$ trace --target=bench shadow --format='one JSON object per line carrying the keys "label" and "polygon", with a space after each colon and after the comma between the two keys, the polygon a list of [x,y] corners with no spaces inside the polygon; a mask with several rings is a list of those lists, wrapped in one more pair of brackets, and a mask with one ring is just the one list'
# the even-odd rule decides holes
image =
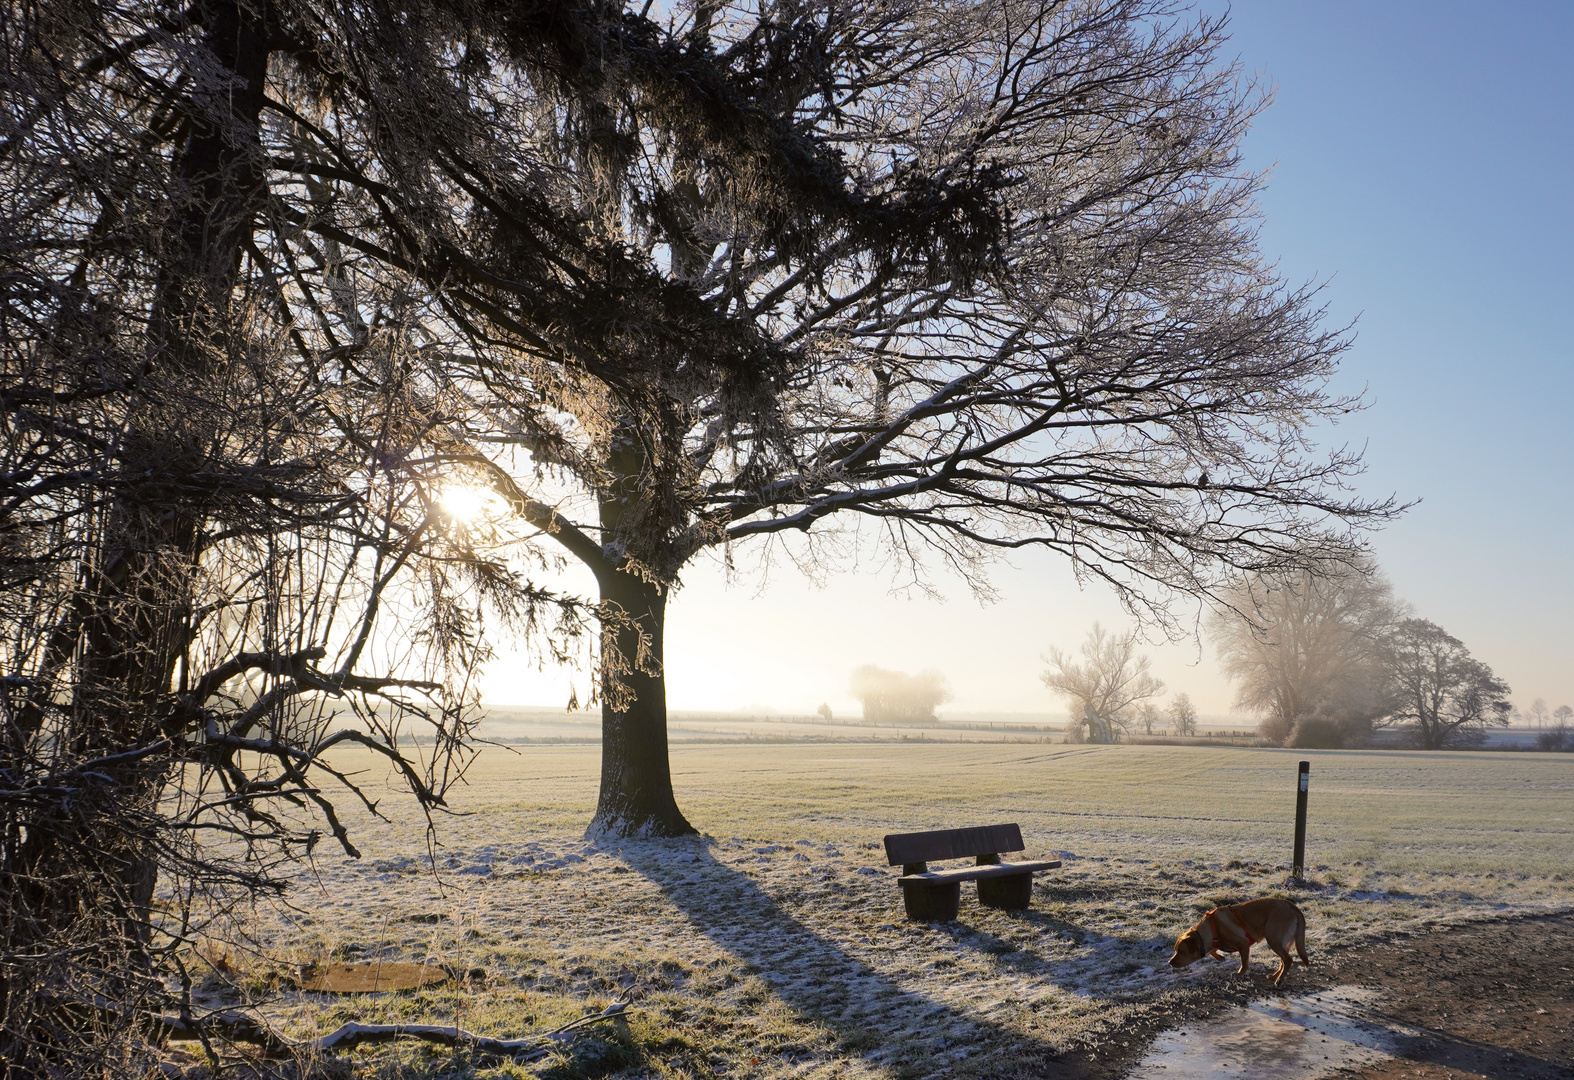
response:
{"label": "bench shadow", "polygon": [[[868,1054],[886,1046],[894,1049],[886,1056],[936,1054],[965,1045],[984,1044],[991,1054],[1006,1054],[1015,1066],[1061,1059],[1056,1047],[1021,1031],[1002,1028],[976,1013],[966,1012],[896,982],[788,912],[747,875],[717,860],[704,840],[625,845],[617,853],[627,865],[657,886],[700,932],[737,959],[750,965],[781,1000],[803,1017],[838,1034],[845,1052]],[[1009,942],[954,924],[929,924],[957,939],[973,938],[988,952],[992,942],[1004,951]],[[896,894],[893,920],[900,920],[900,897]],[[677,862],[684,855],[697,857],[697,862]],[[944,971],[931,976],[943,981]]]}
{"label": "bench shadow", "polygon": [[[1116,946],[1141,955],[1145,963],[1128,962],[1111,973],[1116,976],[1133,973],[1147,967],[1160,973],[1160,978],[1145,982],[1141,987],[1123,986],[1122,991],[1156,994],[1181,983],[1184,976],[1170,976],[1167,961],[1172,948],[1172,940],[1154,936],[1136,941],[1032,907],[1023,910],[1004,913],[1012,920],[1034,930],[1039,937],[1052,936],[1080,945]],[[968,925],[963,932],[983,942],[983,951],[1001,953],[1001,963],[1035,975],[1070,992],[1086,996],[1088,983],[1067,970],[1067,962],[1045,956],[1033,949],[1023,949],[983,929]],[[1039,905],[1054,896],[1053,880],[1035,886],[1034,903]],[[1020,953],[1028,953],[1032,960],[1012,959]],[[1237,962],[1232,955],[1227,964],[1232,968]],[[1254,968],[1261,959],[1254,957]]]}

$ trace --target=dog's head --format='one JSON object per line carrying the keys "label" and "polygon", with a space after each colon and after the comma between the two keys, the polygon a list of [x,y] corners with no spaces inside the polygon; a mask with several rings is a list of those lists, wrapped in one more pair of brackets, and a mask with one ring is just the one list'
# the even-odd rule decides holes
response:
{"label": "dog's head", "polygon": [[1167,963],[1174,968],[1183,968],[1202,958],[1206,951],[1203,945],[1201,935],[1195,926],[1181,935],[1176,943],[1174,953]]}

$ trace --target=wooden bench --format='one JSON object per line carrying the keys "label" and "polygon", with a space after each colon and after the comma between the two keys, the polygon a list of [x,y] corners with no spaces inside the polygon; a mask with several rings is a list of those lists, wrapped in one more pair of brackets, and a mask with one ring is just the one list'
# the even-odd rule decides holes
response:
{"label": "wooden bench", "polygon": [[[977,880],[979,902],[985,906],[1013,910],[1027,909],[1031,901],[1032,873],[1061,867],[1059,859],[1002,863],[999,854],[1025,850],[1018,824],[1008,824],[884,836],[884,843],[889,865],[903,865],[903,874],[897,879],[902,888],[907,916],[914,920],[947,921],[957,918],[962,881]],[[976,866],[932,871],[928,870],[929,861],[976,857]]]}

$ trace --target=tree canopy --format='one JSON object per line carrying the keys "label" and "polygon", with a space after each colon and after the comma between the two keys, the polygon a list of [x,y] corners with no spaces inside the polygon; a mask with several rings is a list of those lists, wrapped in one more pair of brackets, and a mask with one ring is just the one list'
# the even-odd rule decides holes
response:
{"label": "tree canopy", "polygon": [[1429,620],[1413,618],[1399,621],[1385,639],[1385,653],[1396,702],[1390,721],[1408,729],[1421,748],[1431,750],[1480,743],[1491,726],[1507,726],[1511,709],[1508,684],[1494,674],[1490,667],[1471,655],[1463,643]]}
{"label": "tree canopy", "polygon": [[[1058,551],[1161,620],[1169,592],[1205,593],[1238,572],[1299,564],[1322,542],[1391,512],[1344,490],[1360,461],[1349,451],[1316,452],[1312,432],[1356,405],[1325,390],[1348,336],[1324,325],[1315,290],[1284,284],[1255,250],[1257,178],[1243,170],[1237,148],[1263,98],[1220,56],[1221,22],[1180,16],[1168,3],[906,2],[678,7],[661,23],[617,6],[468,8],[468,63],[434,73],[417,100],[392,74],[377,109],[418,108],[424,121],[397,153],[442,164],[398,202],[437,207],[450,333],[444,371],[497,426],[473,446],[475,470],[596,576],[603,608],[626,621],[602,637],[603,779],[595,831],[683,833],[666,766],[662,643],[667,595],[692,557],[713,548],[735,561],[745,540],[801,562],[835,557],[838,518],[868,525],[899,559],[945,561],[981,587],[990,555],[1029,547]],[[338,165],[313,182],[348,187],[346,206],[383,183],[410,184],[404,165],[357,179]],[[325,161],[354,159],[325,118],[300,137]],[[413,220],[389,236],[426,234]]]}
{"label": "tree canopy", "polygon": [[[1348,336],[1325,327],[1314,289],[1286,285],[1255,251],[1255,191],[1237,148],[1262,97],[1219,57],[1224,25],[1157,0],[853,0],[647,6],[538,0],[198,0],[194,4],[4,1],[0,205],[0,602],[5,614],[0,866],[6,955],[33,966],[0,989],[5,1060],[32,1061],[89,1039],[71,1009],[162,992],[149,973],[176,940],[153,914],[154,882],[210,897],[278,886],[272,859],[311,850],[323,832],[354,853],[329,791],[358,792],[325,753],[350,741],[382,756],[429,810],[461,767],[478,669],[507,624],[549,656],[568,656],[588,619],[597,618],[605,751],[596,830],[668,835],[687,831],[668,774],[662,648],[666,597],[696,554],[753,540],[798,559],[825,557],[836,514],[870,523],[901,558],[945,560],[977,582],[991,552],[1046,547],[1161,615],[1163,591],[1206,592],[1239,570],[1275,570],[1392,511],[1344,490],[1359,457],[1312,446],[1313,430],[1355,405],[1325,390]],[[565,558],[590,568],[600,595],[565,598],[532,581]],[[467,522],[447,509],[446,490],[490,489],[503,512]],[[423,763],[406,751],[416,731],[438,748]],[[251,850],[220,859],[210,834]]]}
{"label": "tree canopy", "polygon": [[1402,609],[1392,596],[1392,589],[1369,558],[1356,554],[1346,557],[1320,557],[1285,572],[1246,574],[1240,583],[1220,594],[1222,602],[1207,623],[1225,672],[1237,685],[1236,705],[1263,716],[1263,734],[1276,743],[1294,742],[1297,725],[1327,725],[1353,738],[1389,711],[1392,705],[1384,659],[1384,641]]}

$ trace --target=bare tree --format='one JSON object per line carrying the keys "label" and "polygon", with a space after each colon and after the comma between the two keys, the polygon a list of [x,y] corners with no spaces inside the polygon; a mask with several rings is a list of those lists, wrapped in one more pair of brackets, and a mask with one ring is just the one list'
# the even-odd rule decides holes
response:
{"label": "bare tree", "polygon": [[1571,732],[1571,720],[1574,720],[1574,709],[1565,704],[1558,707],[1552,714],[1553,723],[1550,729],[1537,735],[1537,749],[1559,751],[1574,748],[1574,732]]}
{"label": "bare tree", "polygon": [[1527,715],[1535,728],[1540,729],[1544,727],[1548,718],[1551,714],[1545,700],[1539,697],[1533,700],[1527,711]]}
{"label": "bare tree", "polygon": [[1261,715],[1263,735],[1278,744],[1293,741],[1296,725],[1315,722],[1347,737],[1359,733],[1388,710],[1380,644],[1400,612],[1388,583],[1365,556],[1354,554],[1346,556],[1315,556],[1305,566],[1285,572],[1249,574],[1237,585],[1221,594],[1222,603],[1206,624],[1226,673],[1237,685],[1237,705]]}
{"label": "bare tree", "polygon": [[307,74],[319,60],[307,5],[205,0],[194,5],[6,2],[0,24],[7,76],[0,83],[0,251],[0,790],[0,1056],[8,1075],[109,1075],[139,1066],[116,1040],[158,1028],[148,1014],[176,1003],[167,988],[181,948],[228,904],[285,888],[280,863],[310,853],[325,836],[352,857],[359,854],[339,811],[344,800],[377,810],[329,751],[356,746],[377,757],[428,813],[460,774],[477,704],[473,676],[490,651],[488,624],[556,628],[571,639],[589,613],[528,584],[528,539],[505,522],[460,521],[442,508],[443,487],[463,481],[476,407],[432,366],[430,329],[443,315],[417,273],[387,257],[376,274],[348,265],[336,214],[357,223],[359,212],[313,184],[290,112],[320,99]]}
{"label": "bare tree", "polygon": [[[914,567],[931,551],[979,583],[989,553],[1037,546],[1060,552],[1160,619],[1167,591],[1207,592],[1232,572],[1304,563],[1308,538],[1386,517],[1393,506],[1349,499],[1340,486],[1359,458],[1309,453],[1308,431],[1353,406],[1324,389],[1348,338],[1323,327],[1314,289],[1288,287],[1256,256],[1254,178],[1241,170],[1237,148],[1262,98],[1218,57],[1224,26],[1214,19],[1179,20],[1162,0],[1065,5],[1029,0],[674,5],[660,19],[613,4],[461,0],[397,5],[205,0],[189,16],[151,8],[141,25],[94,24],[48,85],[13,110],[24,142],[58,132],[61,103],[93,93],[109,112],[88,141],[119,155],[73,181],[85,193],[97,176],[131,177],[122,148],[151,148],[167,160],[185,138],[189,87],[241,86],[236,114],[190,147],[231,148],[222,168],[193,157],[177,199],[147,198],[138,207],[167,207],[202,192],[214,214],[187,215],[199,265],[234,287],[188,295],[185,263],[152,273],[170,285],[149,326],[188,329],[219,293],[278,324],[269,343],[326,380],[358,377],[384,334],[401,342],[387,370],[412,374],[400,401],[431,450],[409,458],[491,486],[518,517],[593,571],[600,591],[604,771],[594,830],[671,835],[689,830],[670,789],[662,656],[666,595],[696,554],[764,537],[763,557],[826,558],[834,514],[867,522]],[[184,69],[187,46],[215,27],[246,49],[194,84]],[[109,260],[121,210],[86,204],[70,218]],[[71,154],[38,154],[29,165],[58,171]],[[195,526],[170,518],[176,548]],[[55,191],[14,175],[16,191]],[[122,77],[142,89],[107,92]]]}
{"label": "bare tree", "polygon": [[1142,726],[1146,736],[1154,736],[1155,730],[1163,721],[1164,713],[1157,705],[1151,702],[1143,702],[1138,708],[1138,719]]}
{"label": "bare tree", "polygon": [[1044,658],[1051,665],[1040,675],[1047,687],[1063,696],[1072,707],[1071,730],[1077,739],[1097,743],[1110,743],[1140,716],[1142,703],[1162,692],[1163,683],[1150,675],[1150,660],[1136,652],[1138,638],[1135,631],[1121,636],[1110,635],[1096,623],[1081,649],[1082,663],[1053,647]]}
{"label": "bare tree", "polygon": [[[835,515],[866,523],[915,568],[931,554],[979,583],[989,554],[1033,546],[1060,552],[1160,619],[1167,591],[1206,592],[1232,571],[1304,563],[1310,537],[1387,516],[1392,506],[1348,499],[1340,483],[1360,466],[1352,453],[1309,454],[1308,431],[1352,407],[1323,389],[1348,338],[1324,328],[1313,290],[1285,286],[1254,250],[1256,179],[1242,170],[1237,148],[1262,98],[1218,57],[1223,24],[1205,17],[1178,22],[1168,3],[1118,0],[1072,5],[1028,0],[675,5],[663,22],[608,4],[467,7],[468,63],[411,77],[404,59],[390,65],[371,107],[407,139],[373,175],[357,164],[368,152],[339,139],[349,101],[299,129],[301,168],[325,185],[381,200],[381,185],[426,185],[401,200],[426,215],[406,231],[431,235],[451,311],[495,313],[467,348],[449,348],[451,374],[497,423],[483,452],[512,504],[595,573],[604,610],[622,615],[625,629],[603,636],[603,780],[593,832],[668,834],[690,830],[671,793],[661,659],[666,599],[682,568],[700,552],[764,539],[761,557],[815,562],[835,553]],[[442,163],[427,180],[399,162],[409,158]],[[395,34],[365,18],[348,38]]]}
{"label": "bare tree", "polygon": [[935,708],[952,697],[940,672],[928,670],[913,675],[866,665],[853,671],[851,693],[862,702],[864,719],[877,722],[932,723],[936,721]]}
{"label": "bare tree", "polygon": [[1385,639],[1385,663],[1397,706],[1388,719],[1407,728],[1421,748],[1431,750],[1481,742],[1489,726],[1507,726],[1511,706],[1507,699],[1509,688],[1487,665],[1471,656],[1463,644],[1435,624],[1423,619],[1406,619],[1397,624]]}
{"label": "bare tree", "polygon": [[1176,694],[1170,706],[1170,718],[1176,734],[1180,736],[1190,736],[1196,731],[1197,712],[1187,693]]}

